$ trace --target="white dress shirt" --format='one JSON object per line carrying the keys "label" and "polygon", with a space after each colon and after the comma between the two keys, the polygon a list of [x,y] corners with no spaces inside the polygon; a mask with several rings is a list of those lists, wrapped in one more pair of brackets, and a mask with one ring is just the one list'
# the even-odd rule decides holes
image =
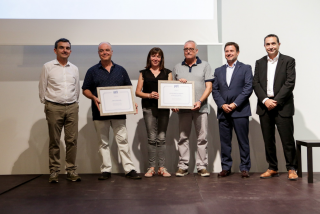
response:
{"label": "white dress shirt", "polygon": [[40,77],[39,86],[39,96],[41,103],[45,103],[45,99],[46,100],[57,103],[64,104],[73,103],[79,101],[79,94],[80,90],[79,77],[79,72],[76,66],[69,62],[63,67],[56,59],[51,61],[44,64],[42,70]]}
{"label": "white dress shirt", "polygon": [[[268,61],[267,66],[267,96],[270,97],[274,97],[274,89],[273,91],[274,83],[274,79],[277,65],[279,57],[279,51],[278,54],[274,59],[271,59],[268,55],[267,58]],[[267,99],[269,99],[270,98],[266,98],[262,101],[263,105]]]}
{"label": "white dress shirt", "polygon": [[[226,68],[227,66],[226,71],[226,81],[228,86],[230,86],[231,79],[237,62],[237,59],[232,66],[229,66],[228,62],[227,64],[226,62]],[[239,106],[235,103],[233,103],[237,106]]]}
{"label": "white dress shirt", "polygon": [[226,64],[227,69],[226,72],[226,77],[227,85],[229,86],[231,81],[232,75],[234,71],[237,61],[237,59],[232,66],[228,66],[230,65],[227,63]]}

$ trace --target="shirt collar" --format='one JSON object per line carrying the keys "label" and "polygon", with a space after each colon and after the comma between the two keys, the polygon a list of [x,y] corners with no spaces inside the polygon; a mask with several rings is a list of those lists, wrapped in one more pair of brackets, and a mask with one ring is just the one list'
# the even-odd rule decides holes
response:
{"label": "shirt collar", "polygon": [[[61,65],[57,59],[54,60],[54,65]],[[65,66],[70,66],[70,63],[69,60]]]}
{"label": "shirt collar", "polygon": [[237,59],[233,64],[234,65],[230,66],[228,65],[230,64],[226,63],[227,68],[235,68],[237,61]]}
{"label": "shirt collar", "polygon": [[[197,58],[196,63],[192,64],[195,65],[202,63],[202,60],[197,56],[196,55],[196,60]],[[184,59],[183,63],[182,61],[182,65],[186,65],[185,60],[187,59]]]}
{"label": "shirt collar", "polygon": [[267,55],[267,60],[272,63],[274,63],[278,61],[280,52],[278,52],[277,56],[273,59],[272,59],[268,56]]}
{"label": "shirt collar", "polygon": [[[101,59],[98,64],[99,68],[102,68]],[[115,66],[116,65],[111,59],[112,64],[111,68]]]}

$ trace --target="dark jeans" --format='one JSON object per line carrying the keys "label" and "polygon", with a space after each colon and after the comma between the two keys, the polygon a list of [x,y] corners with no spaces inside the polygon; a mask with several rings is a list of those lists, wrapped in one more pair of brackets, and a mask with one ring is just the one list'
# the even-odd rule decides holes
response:
{"label": "dark jeans", "polygon": [[239,147],[241,163],[240,164],[240,171],[249,171],[251,167],[250,155],[249,140],[248,136],[249,132],[249,121],[248,117],[244,117],[236,118],[226,117],[226,119],[219,119],[219,127],[221,147],[221,164],[223,170],[231,170],[232,164],[231,150],[232,150],[231,146],[232,136],[232,131],[234,128],[237,138]]}
{"label": "dark jeans", "polygon": [[156,165],[156,159],[158,156],[158,163],[159,167],[164,167],[165,159],[165,150],[166,146],[165,144],[166,132],[168,124],[169,118],[169,113],[170,113],[169,109],[159,109],[155,107],[150,107],[152,108],[143,108],[143,115],[146,126],[148,138],[148,147],[149,163],[149,167],[155,167]]}

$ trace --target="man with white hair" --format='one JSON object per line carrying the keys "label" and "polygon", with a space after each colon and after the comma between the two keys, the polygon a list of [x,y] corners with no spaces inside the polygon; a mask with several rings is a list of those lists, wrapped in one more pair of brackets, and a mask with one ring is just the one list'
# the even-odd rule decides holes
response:
{"label": "man with white hair", "polygon": [[198,174],[205,178],[211,175],[206,169],[208,164],[207,143],[208,115],[209,111],[209,107],[207,102],[207,98],[210,94],[212,90],[212,82],[214,78],[213,72],[208,62],[201,60],[197,55],[198,51],[196,42],[189,40],[184,44],[184,54],[185,58],[183,62],[176,65],[173,70],[173,77],[183,83],[190,81],[194,81],[195,99],[194,107],[191,110],[187,109],[171,109],[179,114],[179,126],[180,138],[178,144],[179,156],[178,171],[176,172],[176,176],[181,177],[188,174],[188,170],[190,157],[189,142],[189,136],[191,132],[192,122],[193,121],[195,127],[197,138],[197,148],[196,165]]}
{"label": "man with white hair", "polygon": [[102,175],[97,179],[102,180],[110,179],[111,175],[112,164],[111,162],[109,142],[109,132],[110,126],[112,127],[118,147],[121,160],[127,178],[138,179],[142,179],[136,172],[130,156],[130,152],[126,124],[126,115],[100,116],[100,111],[99,106],[100,102],[97,96],[97,87],[119,86],[132,85],[126,70],[121,66],[114,63],[111,59],[113,52],[111,44],[107,42],[101,42],[98,47],[98,53],[100,58],[100,62],[89,69],[86,74],[82,88],[83,90],[83,94],[88,98],[92,100],[91,106],[93,119],[98,138],[101,144],[99,151],[102,156],[102,162],[101,169]]}

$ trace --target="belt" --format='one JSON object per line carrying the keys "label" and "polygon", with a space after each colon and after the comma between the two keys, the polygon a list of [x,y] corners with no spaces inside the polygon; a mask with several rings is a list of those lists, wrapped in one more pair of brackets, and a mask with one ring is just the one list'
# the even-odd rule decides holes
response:
{"label": "belt", "polygon": [[50,101],[47,100],[45,101],[56,105],[66,106],[71,105],[77,102],[69,103],[67,103],[63,104]]}

